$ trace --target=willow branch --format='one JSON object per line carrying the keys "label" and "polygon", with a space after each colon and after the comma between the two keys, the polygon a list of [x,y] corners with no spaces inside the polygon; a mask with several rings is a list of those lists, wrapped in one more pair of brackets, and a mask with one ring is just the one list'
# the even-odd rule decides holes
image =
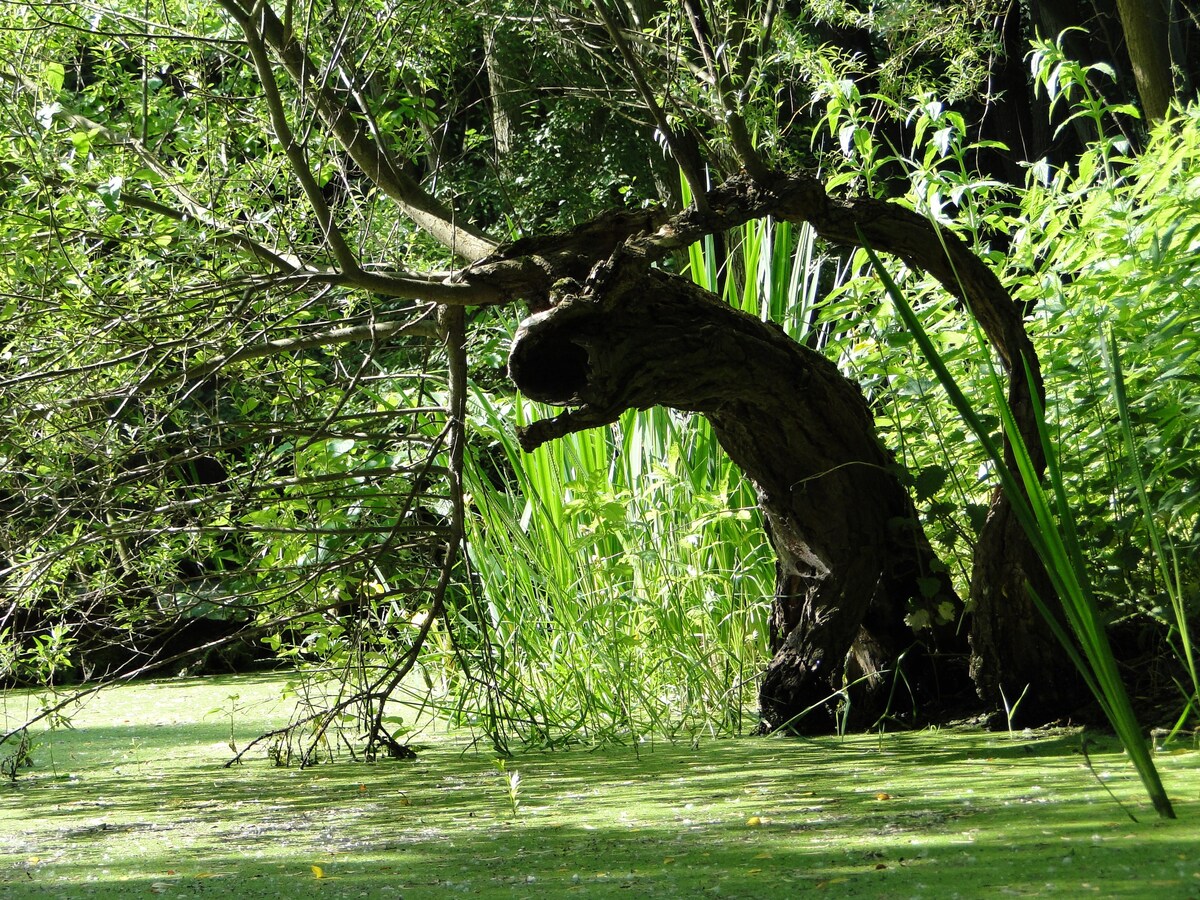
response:
{"label": "willow branch", "polygon": [[[284,278],[306,286],[324,285],[363,290],[392,298],[434,302],[460,306],[486,306],[510,301],[513,296],[482,280],[467,282],[452,273],[413,273],[393,270],[378,271],[356,267],[350,272],[314,266],[291,254],[285,254],[254,240],[240,231],[222,224],[204,207],[175,208],[136,193],[122,191],[119,199],[122,204],[147,211],[181,223],[196,219],[210,229],[212,238],[247,252],[278,270]],[[271,283],[278,283],[281,279],[271,278]]]}
{"label": "willow branch", "polygon": [[695,203],[701,204],[707,188],[699,154],[694,143],[675,133],[664,110],[657,101],[640,61],[627,40],[620,25],[612,16],[606,5],[606,0],[594,0],[594,5],[612,41],[628,67],[636,88],[687,180]]}
{"label": "willow branch", "polygon": [[[435,621],[444,618],[446,597],[458,565],[465,533],[465,499],[464,470],[466,435],[466,414],[468,386],[465,316],[462,307],[441,307],[438,314],[438,326],[447,351],[447,379],[448,393],[445,435],[447,439],[447,484],[451,505],[449,525],[437,583],[434,588],[429,611],[417,637],[422,644]],[[381,697],[388,697],[397,689],[416,661],[416,654],[411,654],[405,664],[392,673],[386,684],[377,686]],[[375,731],[381,730],[384,707],[380,704],[373,722]]]}
{"label": "willow branch", "polygon": [[305,153],[292,132],[267,51],[261,36],[248,20],[242,26],[248,48],[260,83],[262,87],[273,129],[284,150],[290,166],[315,214],[323,236],[342,270],[347,273],[357,273],[360,269],[359,263],[333,219],[333,215],[309,166]]}
{"label": "willow branch", "polygon": [[[284,253],[255,240],[242,232],[223,224],[208,211],[197,208],[182,209],[173,207],[137,193],[121,189],[118,201],[122,205],[144,210],[179,223],[199,222],[206,228],[211,239],[221,242],[246,253],[285,274],[316,274],[318,270],[311,267],[297,256]],[[97,190],[99,185],[85,185],[88,189]]]}
{"label": "willow branch", "polygon": [[480,259],[493,251],[497,243],[477,228],[457,221],[454,212],[431,195],[395,164],[327,84],[317,80],[318,69],[292,31],[284,25],[267,2],[257,2],[249,10],[238,0],[217,0],[218,4],[237,22],[244,32],[256,31],[301,90],[314,100],[317,112],[331,134],[372,182],[397,204],[412,221],[457,256],[469,260]]}

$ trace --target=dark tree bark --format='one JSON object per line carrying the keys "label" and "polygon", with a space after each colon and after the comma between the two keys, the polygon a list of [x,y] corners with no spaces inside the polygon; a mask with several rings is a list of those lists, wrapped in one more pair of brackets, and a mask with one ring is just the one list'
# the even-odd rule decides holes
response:
{"label": "dark tree bark", "polygon": [[1034,552],[1007,499],[997,490],[976,546],[971,577],[971,676],[979,695],[992,710],[1009,709],[1012,724],[1039,725],[1070,718],[1089,699],[1085,686],[1059,642],[1051,635],[1029,592],[1031,587],[1055,614],[1064,633],[1070,632],[1045,569]]}
{"label": "dark tree bark", "polygon": [[1147,120],[1152,124],[1164,118],[1174,93],[1168,37],[1167,10],[1163,0],[1117,0],[1117,6],[1138,91]]}
{"label": "dark tree bark", "polygon": [[596,271],[583,291],[558,298],[557,305],[524,321],[509,358],[512,379],[528,396],[551,403],[575,405],[580,410],[531,426],[521,438],[528,448],[570,430],[613,421],[623,410],[658,405],[705,414],[723,448],[755,483],[777,561],[777,590],[771,622],[773,656],[760,691],[761,712],[769,729],[789,724],[804,730],[827,730],[848,681],[855,681],[850,709],[867,724],[880,714],[887,671],[916,639],[903,617],[912,610],[927,609],[935,620],[940,603],[958,604],[944,569],[930,548],[892,458],[880,444],[869,409],[859,389],[823,357],[792,341],[780,329],[725,305],[684,278],[648,269],[642,260],[620,259]]}
{"label": "dark tree bark", "polygon": [[[1028,591],[1031,586],[1057,616],[1064,631],[1069,631],[1041,560],[1013,514],[1010,500],[997,488],[976,545],[970,588],[971,634],[971,672],[979,697],[993,710],[1009,706],[1025,694],[1013,721],[1038,724],[1068,716],[1089,699],[1077,670],[1046,626]],[[931,274],[973,313],[1008,375],[1008,401],[1021,436],[1040,475],[1046,463],[1036,425],[1033,402],[1045,403],[1038,357],[1024,326],[1021,310],[993,272],[956,236],[940,233],[923,217],[894,204],[871,200],[817,204],[808,198],[784,203],[777,214],[803,217],[828,239],[851,244],[867,243]],[[1017,472],[1007,437],[1004,449],[1009,470]]]}

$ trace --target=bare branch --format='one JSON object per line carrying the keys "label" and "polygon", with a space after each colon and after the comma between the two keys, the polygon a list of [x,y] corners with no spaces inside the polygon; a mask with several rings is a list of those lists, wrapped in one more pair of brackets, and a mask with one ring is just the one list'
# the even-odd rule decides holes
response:
{"label": "bare branch", "polygon": [[[243,251],[285,273],[294,274],[309,272],[316,274],[318,270],[309,267],[296,256],[280,252],[259,242],[239,231],[221,224],[210,214],[206,213],[203,220],[191,212],[172,207],[138,193],[122,189],[119,198],[120,204],[144,210],[181,223],[197,220],[208,229],[211,238]],[[83,185],[90,190],[98,190],[98,185]]]}
{"label": "bare branch", "polygon": [[[437,583],[433,589],[430,608],[414,644],[422,645],[435,621],[444,617],[446,595],[454,579],[465,536],[465,502],[464,469],[467,424],[466,417],[468,386],[465,316],[461,307],[443,307],[439,310],[438,325],[448,354],[448,401],[446,430],[448,465],[446,473],[451,505],[450,520]],[[394,693],[416,663],[417,655],[414,651],[408,655],[403,664],[393,669],[386,680],[374,685],[383,698]],[[383,728],[384,705],[380,702],[373,724],[373,735]]]}

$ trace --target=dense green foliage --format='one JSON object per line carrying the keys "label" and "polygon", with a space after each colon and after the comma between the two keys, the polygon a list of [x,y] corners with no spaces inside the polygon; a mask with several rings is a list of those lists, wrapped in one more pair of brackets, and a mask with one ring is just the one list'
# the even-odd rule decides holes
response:
{"label": "dense green foliage", "polygon": [[[656,408],[524,455],[512,430],[535,414],[498,373],[517,318],[510,308],[469,314],[470,399],[465,421],[451,413],[454,348],[431,306],[385,279],[454,263],[333,134],[318,88],[328,90],[398,172],[467,222],[500,237],[545,233],[613,208],[679,207],[703,184],[738,170],[742,136],[777,166],[819,166],[831,192],[896,198],[973,243],[1025,307],[1048,383],[1048,417],[1097,594],[1109,620],[1133,622],[1156,681],[1179,679],[1168,725],[1196,714],[1197,685],[1179,678],[1196,601],[1194,553],[1200,521],[1200,280],[1194,262],[1200,246],[1200,111],[1189,105],[1143,136],[1133,108],[1109,88],[1109,69],[1072,62],[1055,42],[1036,42],[1029,83],[1048,104],[1053,127],[1087,134],[1082,155],[1034,160],[1018,186],[978,173],[980,155],[1008,151],[978,137],[974,109],[1000,43],[988,24],[1001,4],[897,4],[870,18],[853,3],[788,4],[773,17],[741,17],[731,4],[706,4],[716,38],[695,47],[686,16],[657,5],[507,3],[307,5],[287,21],[319,70],[313,83],[265,78],[227,4],[5,6],[0,127],[0,555],[0,681],[46,684],[186,664],[199,644],[219,668],[226,647],[344,674],[345,692],[312,703],[311,720],[357,737],[382,723],[383,699],[416,665],[445,709],[482,729],[498,746],[742,732],[766,648],[774,569],[752,488],[721,452],[704,421]],[[809,230],[761,219],[693,246],[664,263],[827,356],[864,387],[886,443],[905,466],[923,521],[963,595],[996,473],[938,386],[863,255],[818,243]],[[988,360],[962,307],[920,272],[897,277],[957,380],[986,399]],[[643,96],[599,15],[616,9],[639,43],[628,51],[658,87]],[[1116,412],[1109,332],[1124,368],[1132,451]],[[733,56],[724,84],[700,77],[706,53]],[[464,490],[458,490],[454,448],[465,442]],[[853,31],[870,54],[834,40]]]}

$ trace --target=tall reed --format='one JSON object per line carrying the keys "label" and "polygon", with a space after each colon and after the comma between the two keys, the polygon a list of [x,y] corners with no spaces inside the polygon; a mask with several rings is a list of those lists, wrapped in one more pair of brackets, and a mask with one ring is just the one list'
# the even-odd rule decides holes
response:
{"label": "tall reed", "polygon": [[1167,533],[1159,525],[1142,470],[1142,463],[1134,434],[1124,374],[1116,338],[1110,327],[1107,333],[1107,362],[1110,372],[1113,398],[1117,411],[1131,475],[1143,516],[1154,562],[1159,571],[1172,615],[1167,624],[1169,630],[1168,641],[1176,651],[1191,681],[1188,689],[1181,688],[1185,702],[1172,732],[1172,736],[1181,729],[1190,716],[1200,712],[1200,677],[1191,638],[1187,599],[1178,554]]}
{"label": "tall reed", "polygon": [[1009,471],[1001,451],[975,409],[953,378],[917,315],[873,251],[867,248],[870,259],[903,321],[914,336],[926,360],[962,418],[985,448],[1017,517],[1046,568],[1073,634],[1065,633],[1046,604],[1048,598],[1040,598],[1027,586],[1046,623],[1077,667],[1122,742],[1158,814],[1165,819],[1175,817],[1119,673],[1107,635],[1105,620],[1101,615],[1091,587],[1087,563],[1080,548],[1078,529],[1059,464],[1056,445],[1050,436],[1043,407],[1035,401],[1039,437],[1047,462],[1048,490],[1035,468],[1006,398],[1004,387],[996,372],[991,372],[991,394],[1018,468],[1017,475]]}

